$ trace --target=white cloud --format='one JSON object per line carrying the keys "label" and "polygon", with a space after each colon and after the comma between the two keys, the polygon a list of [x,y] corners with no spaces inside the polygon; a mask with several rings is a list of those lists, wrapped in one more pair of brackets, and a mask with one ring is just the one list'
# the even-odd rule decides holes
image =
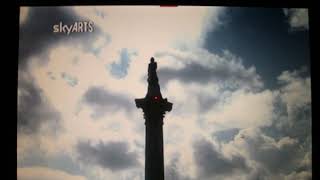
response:
{"label": "white cloud", "polygon": [[311,172],[307,171],[304,171],[300,172],[293,172],[290,174],[284,177],[286,178],[283,179],[288,180],[305,180],[312,179],[312,175]]}
{"label": "white cloud", "polygon": [[[143,50],[148,53],[146,57],[151,56],[151,53],[155,50],[165,48],[171,44],[171,45],[181,41],[184,43],[196,43],[199,39],[202,33],[205,23],[209,19],[216,19],[215,15],[218,15],[222,8],[216,7],[207,8],[207,7],[187,7],[180,6],[176,8],[162,8],[158,6],[142,6],[138,7],[118,6],[109,6],[107,7],[75,7],[76,11],[83,16],[86,16],[93,20],[96,24],[111,35],[113,46],[120,48],[121,47],[126,47],[130,48],[134,47]],[[105,14],[105,17],[101,17],[97,12]],[[208,14],[211,14],[210,18],[207,18]],[[210,25],[215,26],[215,22]]]}
{"label": "white cloud", "polygon": [[17,179],[20,180],[86,180],[86,178],[82,176],[74,175],[68,173],[60,170],[53,169],[41,167],[28,167],[24,168],[17,168]]}
{"label": "white cloud", "polygon": [[299,142],[295,139],[288,137],[282,137],[281,139],[277,140],[272,137],[266,135],[258,128],[249,128],[241,130],[234,140],[227,144],[223,145],[223,151],[228,154],[239,153],[246,158],[250,166],[250,167],[254,168],[255,166],[263,168],[260,170],[270,176],[282,173],[287,173],[298,167],[299,158]]}
{"label": "white cloud", "polygon": [[302,167],[310,167],[312,164],[312,154],[311,156],[312,153],[311,152],[307,152],[302,160],[300,164]]}
{"label": "white cloud", "polygon": [[[208,71],[209,79],[201,83],[188,70],[185,77],[178,78],[174,77],[162,88],[162,95],[173,103],[173,110],[165,115],[164,124],[164,149],[166,166],[175,165],[177,173],[184,174],[186,178],[197,179],[197,171],[193,151],[191,147],[193,141],[200,136],[209,140],[225,158],[229,159],[233,156],[244,156],[253,170],[248,175],[238,172],[222,178],[228,179],[246,179],[250,176],[254,177],[263,167],[264,160],[257,161],[257,157],[253,157],[247,152],[259,153],[266,152],[272,155],[277,155],[277,151],[296,146],[299,142],[291,137],[282,137],[278,139],[262,134],[259,128],[268,126],[272,123],[274,107],[274,98],[279,95],[293,112],[295,106],[301,107],[310,104],[310,78],[304,79],[300,77],[299,73],[285,72],[279,77],[282,87],[278,92],[265,89],[262,81],[254,66],[245,67],[240,58],[227,51],[222,55],[217,55],[200,48],[205,34],[221,24],[218,17],[224,8],[190,7],[166,8],[153,7],[109,7],[76,7],[76,13],[88,17],[110,37],[98,38],[93,44],[93,49],[99,49],[98,52],[84,52],[78,45],[61,44],[50,49],[48,55],[48,64],[40,66],[35,63],[30,64],[30,72],[50,103],[61,113],[63,130],[57,137],[49,137],[40,133],[37,137],[18,137],[18,160],[22,161],[34,147],[41,147],[45,157],[63,152],[75,157],[75,146],[79,140],[86,140],[96,142],[126,141],[131,152],[136,152],[140,155],[137,160],[144,167],[144,155],[145,131],[143,115],[139,108],[129,113],[118,107],[109,112],[105,109],[98,109],[106,112],[100,118],[94,119],[92,115],[96,109],[89,105],[82,102],[83,97],[91,87],[100,87],[111,94],[124,95],[134,104],[134,98],[144,97],[147,90],[147,81],[142,78],[146,76],[149,58],[157,53],[158,69],[169,68],[171,72],[180,71],[195,62]],[[115,172],[97,167],[79,163],[88,178],[97,179],[143,179],[143,168],[119,172]],[[107,67],[118,60],[122,48],[137,52],[136,56],[131,57],[126,76],[121,79],[114,78]],[[21,177],[32,177],[40,175],[50,175],[67,179],[78,178],[83,178],[55,170],[38,167],[18,169]],[[212,138],[212,132],[229,128],[243,128],[228,144],[224,144]],[[71,87],[59,76],[64,72],[78,80],[76,86]],[[165,75],[160,77],[160,82],[164,80]],[[305,156],[305,164],[310,162]],[[172,161],[178,156],[176,164]],[[207,76],[199,76],[199,80]],[[248,137],[243,140],[242,136]]]}
{"label": "white cloud", "polygon": [[302,107],[307,105],[311,103],[311,84],[310,77],[303,78],[301,77],[301,73],[303,73],[303,70],[297,70],[290,72],[288,71],[284,71],[278,78],[279,82],[283,85],[281,89],[280,88],[281,94],[281,98],[287,105],[287,110],[290,116],[294,110],[294,109]]}
{"label": "white cloud", "polygon": [[276,117],[275,124],[280,130],[289,133],[293,136],[298,136],[302,138],[306,138],[311,131],[311,80],[309,76],[305,77],[303,76],[304,72],[305,71],[302,69],[291,71],[285,71],[277,78],[281,86],[279,89],[278,100],[283,107],[277,107],[278,112],[276,113],[278,117]]}
{"label": "white cloud", "polygon": [[221,7],[219,8],[213,8],[208,10],[206,15],[203,21],[204,27],[203,29],[202,27],[202,35],[200,39],[200,45],[203,46],[203,42],[204,43],[207,36],[208,32],[212,32],[216,29],[218,28],[225,23],[220,18],[225,12],[226,7]]}
{"label": "white cloud", "polygon": [[308,9],[298,8],[300,9],[291,8],[293,9],[284,9],[284,14],[288,17],[288,21],[290,25],[290,28],[294,30],[301,29],[308,29],[309,27]]}
{"label": "white cloud", "polygon": [[233,128],[242,128],[257,127],[266,126],[270,125],[272,121],[273,107],[273,102],[274,94],[272,91],[268,90],[256,93],[242,90],[234,91],[231,96],[224,100],[219,107],[208,112],[205,116],[207,120],[208,125],[216,124],[216,126],[219,126],[224,129]]}
{"label": "white cloud", "polygon": [[[205,84],[209,82],[213,82],[224,88],[229,89],[245,88],[248,89],[259,89],[263,87],[263,83],[254,66],[249,67],[245,67],[242,62],[241,58],[234,55],[230,52],[226,51],[221,55],[211,53],[207,50],[200,48],[186,48],[182,50],[177,49],[173,50],[161,51],[157,52],[156,57],[160,60],[158,61],[164,62],[165,67],[159,70],[159,75],[161,75],[163,83],[173,79],[178,79],[184,82]],[[168,57],[172,57],[169,60]]]}
{"label": "white cloud", "polygon": [[[35,63],[30,64],[31,73],[48,99],[59,112],[61,113],[65,130],[61,135],[63,138],[58,137],[55,144],[61,145],[57,149],[70,148],[77,139],[86,137],[90,139],[98,138],[109,138],[114,137],[125,138],[125,133],[132,143],[135,136],[129,135],[137,133],[128,131],[125,129],[132,129],[136,131],[136,124],[131,122],[136,119],[143,124],[141,112],[137,111],[134,116],[130,118],[120,113],[108,114],[108,118],[105,119],[105,124],[120,123],[121,127],[117,133],[107,132],[101,127],[108,127],[101,122],[93,122],[90,116],[91,112],[86,106],[79,109],[79,101],[90,86],[102,85],[112,92],[122,92],[129,95],[132,99],[145,96],[146,90],[146,82],[141,82],[141,78],[146,74],[148,59],[144,59],[151,56],[155,50],[171,47],[175,43],[171,41],[177,37],[184,39],[192,39],[194,44],[201,33],[201,29],[207,8],[203,7],[196,8],[180,7],[175,10],[164,9],[157,7],[130,8],[130,15],[127,7],[75,7],[76,11],[82,16],[86,16],[91,19],[111,37],[111,43],[105,43],[105,39],[99,39],[93,44],[102,49],[100,54],[96,55],[94,53],[84,52],[76,44],[74,47],[64,44],[51,48],[48,55],[49,60],[46,66],[40,66]],[[113,78],[105,68],[106,65],[111,63],[118,59],[119,52],[123,47],[137,50],[138,56],[133,58],[127,76],[121,80]],[[60,75],[65,72],[78,80],[77,86],[71,87],[62,81]],[[105,17],[95,15],[97,11],[104,13]],[[48,72],[55,77],[55,79],[48,78]],[[55,150],[52,146],[48,151]],[[74,124],[77,124],[77,128],[74,128]],[[140,132],[139,137],[144,133]],[[131,33],[127,33],[129,28]]]}
{"label": "white cloud", "polygon": [[20,23],[19,21],[20,25],[24,24],[24,23],[26,20],[28,15],[29,9],[28,7],[20,7],[20,18],[19,16],[20,20]]}

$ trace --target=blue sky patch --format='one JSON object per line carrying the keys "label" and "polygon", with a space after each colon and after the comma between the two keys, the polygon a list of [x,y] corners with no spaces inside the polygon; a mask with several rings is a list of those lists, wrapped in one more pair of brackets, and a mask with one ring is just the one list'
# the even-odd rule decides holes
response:
{"label": "blue sky patch", "polygon": [[137,55],[137,52],[135,51],[132,52],[127,49],[128,48],[122,48],[120,52],[120,57],[118,61],[112,63],[111,66],[110,73],[115,77],[121,79],[119,78],[123,78],[127,75],[129,66],[130,66],[131,58],[132,55]]}

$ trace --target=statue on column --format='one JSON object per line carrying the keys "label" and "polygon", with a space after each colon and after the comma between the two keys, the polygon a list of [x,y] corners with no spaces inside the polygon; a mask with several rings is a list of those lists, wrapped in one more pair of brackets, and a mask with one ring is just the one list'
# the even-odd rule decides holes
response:
{"label": "statue on column", "polygon": [[157,64],[152,56],[148,67],[148,90],[145,98],[135,99],[136,107],[142,109],[146,127],[145,163],[145,180],[164,180],[164,162],[163,139],[163,119],[166,112],[171,112],[173,103],[168,102],[167,98],[163,99],[161,94],[156,69],[157,71]]}
{"label": "statue on column", "polygon": [[153,57],[151,57],[150,62],[148,66],[148,83],[158,83],[158,79],[156,71],[157,69],[157,63],[155,62]]}
{"label": "statue on column", "polygon": [[156,98],[162,99],[162,94],[161,96],[160,88],[159,84],[156,69],[157,71],[157,63],[155,62],[153,57],[151,57],[150,62],[148,66],[148,91],[146,97],[147,98],[153,98],[158,99]]}

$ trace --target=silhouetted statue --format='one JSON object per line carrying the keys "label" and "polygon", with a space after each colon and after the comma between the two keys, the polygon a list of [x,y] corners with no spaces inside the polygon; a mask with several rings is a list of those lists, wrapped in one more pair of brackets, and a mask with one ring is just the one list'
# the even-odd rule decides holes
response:
{"label": "silhouetted statue", "polygon": [[162,99],[162,94],[161,96],[160,88],[159,84],[156,69],[157,71],[157,63],[155,62],[153,57],[152,57],[148,66],[148,91],[146,96],[147,98],[158,97],[160,99]]}
{"label": "silhouetted statue", "polygon": [[157,63],[155,62],[153,56],[150,60],[150,62],[148,66],[148,83],[156,83],[154,82],[158,83],[158,79],[156,71],[157,69]]}

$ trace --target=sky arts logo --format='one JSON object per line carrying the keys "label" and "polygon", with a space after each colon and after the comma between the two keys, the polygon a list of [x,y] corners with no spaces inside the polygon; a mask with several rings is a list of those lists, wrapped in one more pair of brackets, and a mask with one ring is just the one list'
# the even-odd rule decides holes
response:
{"label": "sky arts logo", "polygon": [[93,32],[94,28],[93,27],[93,22],[91,21],[81,21],[75,22],[72,24],[66,25],[68,24],[62,24],[64,23],[60,21],[59,24],[57,24],[53,25],[53,33],[64,33],[68,35],[71,33],[88,32]]}

